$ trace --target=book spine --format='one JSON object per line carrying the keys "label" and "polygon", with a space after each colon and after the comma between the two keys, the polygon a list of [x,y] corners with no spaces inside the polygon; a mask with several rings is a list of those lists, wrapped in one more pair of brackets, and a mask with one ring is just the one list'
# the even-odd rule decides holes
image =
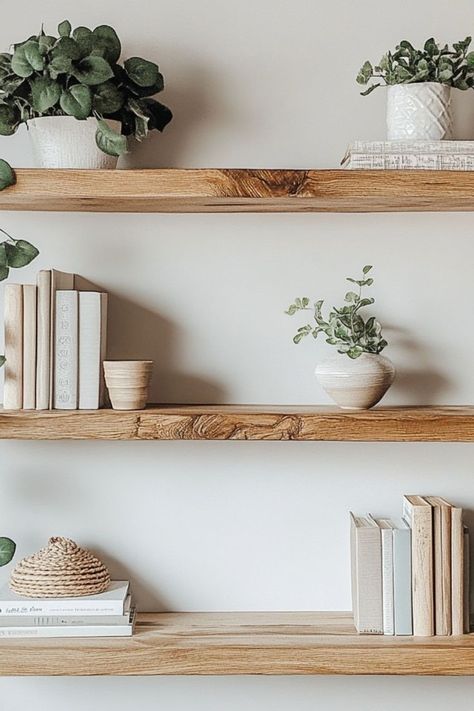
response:
{"label": "book spine", "polygon": [[445,635],[452,635],[452,617],[451,613],[452,609],[451,596],[452,577],[451,564],[451,507],[442,505],[441,508],[441,527],[442,531],[441,535],[442,551],[442,590],[443,612],[443,621],[442,628]]}
{"label": "book spine", "polygon": [[52,600],[32,601],[28,606],[23,603],[19,605],[18,601],[11,601],[5,600],[0,602],[0,618],[4,617],[21,616],[68,616],[97,615],[124,615],[124,603],[119,601],[102,605],[95,601],[88,604],[83,601],[83,603],[61,604],[56,600]]}
{"label": "book spine", "polygon": [[371,155],[376,154],[432,154],[432,153],[444,155],[465,155],[470,156],[474,155],[474,141],[462,141],[450,140],[448,141],[355,141],[348,147],[347,154],[367,154]]}
{"label": "book spine", "polygon": [[468,527],[464,525],[463,530],[464,545],[463,550],[464,555],[463,558],[464,565],[463,572],[463,594],[464,598],[463,603],[464,619],[463,630],[465,634],[470,633],[470,540]]}
{"label": "book spine", "polygon": [[100,368],[99,391],[99,407],[104,407],[106,398],[106,390],[103,363],[107,358],[107,334],[108,312],[108,293],[101,293],[101,330],[100,353]]}
{"label": "book spine", "polygon": [[130,620],[130,613],[120,615],[84,615],[80,616],[64,615],[44,615],[24,616],[18,615],[7,617],[3,617],[0,624],[1,628],[12,627],[39,627],[64,626],[109,625],[128,624]]}
{"label": "book spine", "polygon": [[132,636],[133,627],[131,623],[126,625],[104,625],[82,626],[22,627],[12,627],[0,628],[0,638],[31,638],[88,637],[107,637],[128,636]]}
{"label": "book spine", "polygon": [[394,635],[394,619],[393,576],[393,531],[390,529],[381,529],[382,553],[382,577],[383,599],[383,631],[385,635]]}
{"label": "book spine", "polygon": [[417,636],[434,636],[434,586],[433,563],[432,516],[432,506],[422,506],[412,505],[404,499],[404,518],[410,526],[412,531],[412,589],[413,611],[413,633]]}
{"label": "book spine", "polygon": [[382,559],[380,529],[375,527],[368,529],[354,527],[353,535],[354,547],[354,584],[355,588],[354,599],[355,606],[354,613],[354,623],[358,632],[368,634],[383,634],[382,576]]}
{"label": "book spine", "polygon": [[453,507],[451,514],[451,541],[452,563],[451,569],[452,577],[452,635],[461,635],[464,631],[464,535],[462,519],[462,509],[458,507]]}
{"label": "book spine", "polygon": [[4,371],[4,409],[17,410],[22,409],[23,401],[23,293],[22,286],[17,284],[9,284],[5,285],[4,318],[5,342],[5,353],[6,361]]}
{"label": "book spine", "polygon": [[41,270],[38,275],[37,285],[38,289],[37,294],[37,360],[36,383],[36,410],[44,410],[49,408],[50,378],[50,339],[51,323],[50,319],[51,315],[51,272],[47,270]]}
{"label": "book spine", "polygon": [[59,409],[77,409],[78,371],[78,292],[71,290],[58,290],[56,294],[55,350],[54,387],[54,408]]}
{"label": "book spine", "polygon": [[345,166],[347,169],[360,170],[375,170],[379,169],[384,170],[414,170],[418,169],[427,170],[439,170],[470,171],[474,170],[474,155],[442,155],[433,153],[431,154],[351,154],[348,158]]}
{"label": "book spine", "polygon": [[101,294],[96,292],[79,292],[79,392],[78,403],[79,409],[98,409],[99,405],[100,385],[101,355]]}
{"label": "book spine", "polygon": [[395,635],[413,635],[412,607],[412,581],[411,558],[411,532],[408,527],[407,529],[397,529],[393,531],[393,565],[394,587],[394,631]]}
{"label": "book spine", "polygon": [[23,409],[35,409],[36,405],[36,337],[37,315],[37,289],[35,285],[23,285],[23,344],[24,348],[23,353]]}

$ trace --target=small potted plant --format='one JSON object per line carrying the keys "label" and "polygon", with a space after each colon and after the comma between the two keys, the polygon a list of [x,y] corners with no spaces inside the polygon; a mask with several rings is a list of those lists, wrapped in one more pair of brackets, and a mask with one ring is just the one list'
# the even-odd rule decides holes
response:
{"label": "small potted plant", "polygon": [[133,56],[120,65],[121,43],[114,29],[106,24],[95,28],[77,27],[74,31],[66,19],[58,27],[58,37],[45,34],[44,30],[13,46],[11,53],[0,54],[0,135],[12,135],[23,122],[29,128],[36,160],[40,166],[52,168],[115,168],[118,156],[127,151],[127,135],[142,141],[151,129],[162,131],[172,118],[171,110],[152,97],[163,90],[164,84],[163,77],[155,63]]}
{"label": "small potted plant", "polygon": [[299,328],[293,340],[296,345],[309,335],[316,339],[322,333],[326,338],[326,342],[337,349],[337,355],[326,360],[316,367],[315,373],[322,387],[342,409],[367,409],[379,402],[392,383],[395,375],[395,369],[390,360],[380,354],[387,345],[387,341],[383,338],[381,325],[373,316],[366,319],[360,313],[363,308],[371,305],[375,302],[374,298],[362,297],[363,287],[370,287],[374,281],[368,275],[372,268],[368,265],[363,268],[363,276],[359,279],[347,278],[358,290],[346,292],[344,306],[338,308],[332,307],[326,320],[322,313],[323,300],[316,301],[310,308],[310,300],[306,297],[296,299],[286,312],[290,317],[301,311],[312,311],[315,323],[309,323]]}
{"label": "small potted plant", "polygon": [[409,42],[405,40],[384,55],[375,67],[369,60],[364,63],[357,76],[357,82],[362,85],[368,85],[370,81],[375,80],[361,95],[365,96],[384,84],[388,87],[387,100],[387,128],[388,140],[430,140],[449,139],[452,135],[451,88],[466,90],[474,88],[474,51],[468,52],[472,37],[468,37],[464,40],[453,44],[452,49],[447,45],[441,46],[432,37],[425,42],[423,49],[417,49]]}

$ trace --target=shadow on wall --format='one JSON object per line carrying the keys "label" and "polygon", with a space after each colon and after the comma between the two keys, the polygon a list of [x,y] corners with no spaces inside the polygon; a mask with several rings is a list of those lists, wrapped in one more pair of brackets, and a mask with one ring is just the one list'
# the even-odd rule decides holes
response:
{"label": "shadow on wall", "polygon": [[474,140],[474,119],[473,90],[462,91],[453,89],[451,93],[452,97],[452,106],[454,122],[454,137],[459,140]]}
{"label": "shadow on wall", "polygon": [[109,293],[108,338],[107,357],[112,360],[154,360],[154,369],[150,392],[150,403],[216,404],[224,402],[226,393],[224,388],[219,384],[195,375],[179,371],[176,366],[178,355],[182,348],[177,327],[170,321],[159,314],[153,311],[114,293]]}
{"label": "shadow on wall", "polygon": [[412,334],[402,328],[389,325],[384,327],[384,331],[390,335],[390,341],[393,333],[401,352],[407,355],[408,362],[418,364],[418,369],[409,369],[397,366],[397,374],[392,387],[393,391],[399,393],[403,404],[423,406],[440,404],[443,394],[448,391],[452,383],[444,374],[435,369],[430,361],[429,350],[420,342],[414,340]]}

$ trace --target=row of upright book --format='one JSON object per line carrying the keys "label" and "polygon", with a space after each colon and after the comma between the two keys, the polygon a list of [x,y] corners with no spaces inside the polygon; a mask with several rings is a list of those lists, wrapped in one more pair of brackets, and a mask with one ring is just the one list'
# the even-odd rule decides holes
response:
{"label": "row of upright book", "polygon": [[5,285],[4,318],[5,338],[4,409],[96,409],[103,405],[105,390],[102,368],[102,363],[106,356],[107,322],[107,294],[80,276],[52,269],[39,271],[36,284],[9,284]]}
{"label": "row of upright book", "polygon": [[452,505],[443,498],[434,496],[405,495],[403,499],[403,514],[400,519],[382,518],[370,515],[362,516],[351,514],[352,601],[355,627],[359,633],[372,634],[428,636],[439,635],[460,635],[470,631],[469,606],[469,532],[462,519],[462,509]]}
{"label": "row of upright book", "polygon": [[103,593],[81,597],[39,598],[27,598],[12,592],[7,584],[0,592],[0,638],[65,637],[93,637],[132,636],[136,613],[130,589],[129,581],[112,581],[108,589]]}
{"label": "row of upright book", "polygon": [[349,146],[341,163],[346,169],[361,170],[392,170],[443,170],[470,171],[474,170],[474,141],[441,140],[437,141],[356,141]]}

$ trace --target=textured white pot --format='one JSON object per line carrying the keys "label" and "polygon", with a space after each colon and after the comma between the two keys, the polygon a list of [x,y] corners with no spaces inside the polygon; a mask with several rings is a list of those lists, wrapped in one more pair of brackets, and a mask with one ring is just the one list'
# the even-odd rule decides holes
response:
{"label": "textured white pot", "polygon": [[[65,116],[41,117],[28,121],[28,128],[34,156],[38,166],[44,168],[110,169],[114,169],[117,164],[117,158],[104,153],[96,146],[95,135],[97,128],[97,120],[92,117],[85,120],[78,120],[73,117]],[[116,130],[120,130],[120,123],[116,121],[106,121]]]}
{"label": "textured white pot", "polygon": [[395,368],[389,359],[380,355],[363,353],[358,359],[350,359],[347,355],[338,354],[329,358],[318,365],[315,371],[316,376],[322,387],[339,406],[344,409],[369,409],[379,402],[393,382],[395,375]]}
{"label": "textured white pot", "polygon": [[394,85],[387,88],[387,134],[388,140],[433,140],[450,139],[452,135],[451,89],[452,87],[433,82]]}

